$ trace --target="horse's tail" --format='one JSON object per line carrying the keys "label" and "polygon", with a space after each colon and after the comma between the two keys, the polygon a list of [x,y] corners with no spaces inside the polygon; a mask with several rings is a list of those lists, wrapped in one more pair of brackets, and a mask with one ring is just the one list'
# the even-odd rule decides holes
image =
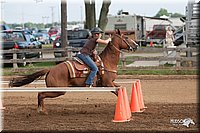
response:
{"label": "horse's tail", "polygon": [[32,82],[36,79],[41,77],[42,76],[46,74],[51,70],[49,69],[43,69],[43,70],[36,72],[32,74],[21,77],[13,78],[14,79],[10,80],[9,87],[18,87],[28,84]]}

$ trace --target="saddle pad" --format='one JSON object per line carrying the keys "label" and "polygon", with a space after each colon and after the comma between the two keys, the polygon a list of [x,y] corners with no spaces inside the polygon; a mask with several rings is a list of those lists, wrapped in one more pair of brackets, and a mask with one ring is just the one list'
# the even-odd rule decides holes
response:
{"label": "saddle pad", "polygon": [[84,63],[82,60],[77,57],[73,57],[73,61],[74,60],[83,65]]}
{"label": "saddle pad", "polygon": [[65,63],[67,66],[69,70],[70,76],[70,78],[85,77],[87,77],[90,71],[90,70],[85,64],[81,65],[79,62],[73,61],[66,61]]}
{"label": "saddle pad", "polygon": [[79,62],[72,61],[72,63],[76,70],[77,69],[79,71],[88,71],[89,69],[89,67],[88,66],[84,64],[80,64]]}

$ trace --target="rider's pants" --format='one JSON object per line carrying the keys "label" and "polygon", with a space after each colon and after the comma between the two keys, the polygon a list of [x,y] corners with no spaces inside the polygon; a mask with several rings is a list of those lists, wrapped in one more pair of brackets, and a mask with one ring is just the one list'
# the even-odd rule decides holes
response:
{"label": "rider's pants", "polygon": [[92,85],[95,77],[98,71],[98,68],[94,62],[89,55],[79,54],[77,54],[77,58],[78,56],[84,63],[90,67],[91,71],[88,77],[87,78],[86,83],[85,81],[86,85]]}

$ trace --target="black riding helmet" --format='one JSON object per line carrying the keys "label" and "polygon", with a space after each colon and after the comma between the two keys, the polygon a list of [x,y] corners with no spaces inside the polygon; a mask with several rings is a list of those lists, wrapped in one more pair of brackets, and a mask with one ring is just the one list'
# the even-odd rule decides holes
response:
{"label": "black riding helmet", "polygon": [[91,33],[105,33],[98,27],[94,27],[93,29],[92,27]]}

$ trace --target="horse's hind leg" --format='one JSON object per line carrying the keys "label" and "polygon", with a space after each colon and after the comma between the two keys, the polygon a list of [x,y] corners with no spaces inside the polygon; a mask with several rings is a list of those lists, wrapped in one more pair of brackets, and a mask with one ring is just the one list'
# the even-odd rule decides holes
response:
{"label": "horse's hind leg", "polygon": [[45,108],[44,99],[47,98],[54,98],[65,94],[65,92],[39,92],[38,95],[38,113],[47,114],[48,114]]}

